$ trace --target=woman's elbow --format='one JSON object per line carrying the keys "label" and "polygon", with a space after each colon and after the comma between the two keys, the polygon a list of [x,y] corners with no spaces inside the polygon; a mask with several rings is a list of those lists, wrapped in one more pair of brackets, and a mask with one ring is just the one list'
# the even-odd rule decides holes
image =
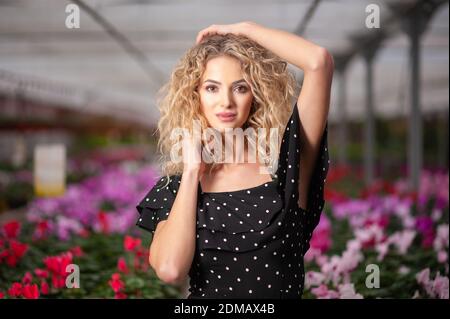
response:
{"label": "woman's elbow", "polygon": [[332,54],[326,49],[322,47],[318,47],[317,52],[311,66],[311,70],[314,71],[324,71],[333,73],[334,67],[334,60]]}
{"label": "woman's elbow", "polygon": [[164,271],[166,270],[159,270],[161,271],[157,271],[157,275],[160,280],[167,284],[174,285],[176,285],[180,283],[180,277],[178,273],[174,271],[168,271],[170,270]]}
{"label": "woman's elbow", "polygon": [[181,284],[184,280],[185,276],[177,269],[173,267],[166,266],[162,266],[156,267],[152,265],[151,265],[153,269],[154,269],[157,276],[160,280],[167,284],[173,285],[177,285]]}

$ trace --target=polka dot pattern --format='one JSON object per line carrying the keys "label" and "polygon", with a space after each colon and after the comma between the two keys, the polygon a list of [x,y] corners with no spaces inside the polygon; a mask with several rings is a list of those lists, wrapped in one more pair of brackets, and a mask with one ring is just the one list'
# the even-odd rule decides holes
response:
{"label": "polka dot pattern", "polygon": [[[198,183],[196,252],[189,274],[190,280],[189,299],[202,298],[300,298],[303,292],[304,278],[303,256],[308,249],[312,234],[319,221],[324,205],[324,185],[329,165],[327,142],[327,124],[322,137],[320,149],[309,187],[308,198],[308,207],[304,209],[298,206],[298,191],[300,151],[300,123],[296,103],[283,135],[278,162],[278,168],[271,181],[254,187],[236,191],[220,192],[204,192]],[[176,196],[181,179],[179,175],[172,175],[167,184],[165,178],[161,178],[136,207],[139,213],[138,226],[153,233],[159,221],[167,219]]]}

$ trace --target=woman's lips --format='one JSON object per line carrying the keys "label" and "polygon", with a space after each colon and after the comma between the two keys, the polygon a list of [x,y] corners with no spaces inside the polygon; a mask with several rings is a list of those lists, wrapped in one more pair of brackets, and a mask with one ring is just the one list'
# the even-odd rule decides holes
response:
{"label": "woman's lips", "polygon": [[237,115],[235,114],[226,115],[222,114],[217,114],[217,117],[223,122],[230,122],[235,120],[233,119],[235,119]]}

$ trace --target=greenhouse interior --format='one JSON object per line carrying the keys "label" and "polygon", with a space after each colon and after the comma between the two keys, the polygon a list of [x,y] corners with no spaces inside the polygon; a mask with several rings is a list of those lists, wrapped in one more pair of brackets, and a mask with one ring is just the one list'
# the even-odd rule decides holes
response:
{"label": "greenhouse interior", "polygon": [[[449,299],[449,161],[448,138],[449,94],[449,2],[444,0],[247,0],[243,1],[141,0],[1,0],[0,10],[0,299],[40,298],[183,299],[188,295],[189,281],[176,285],[162,281],[149,264],[149,249],[153,235],[135,225],[139,216],[136,207],[163,174],[158,146],[159,90],[169,81],[174,68],[186,51],[194,45],[199,31],[211,25],[224,25],[247,21],[289,32],[314,42],[332,53],[334,67],[328,122],[329,170],[325,184],[325,205],[304,257],[305,281],[302,299]],[[303,71],[289,64],[288,69],[300,85],[304,78]],[[75,272],[67,271],[67,265],[75,265],[80,277],[68,281]]]}

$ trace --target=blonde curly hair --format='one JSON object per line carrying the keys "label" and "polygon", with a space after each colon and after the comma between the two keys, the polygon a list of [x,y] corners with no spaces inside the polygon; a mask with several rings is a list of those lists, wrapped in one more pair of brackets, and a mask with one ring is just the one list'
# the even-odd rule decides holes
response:
{"label": "blonde curly hair", "polygon": [[[265,135],[257,138],[264,138],[268,146],[279,151],[279,146],[281,145],[282,133],[278,134],[277,145],[274,147],[270,134],[270,129],[276,128],[279,132],[283,132],[287,121],[292,111],[292,99],[297,88],[295,79],[288,69],[287,63],[271,52],[249,38],[232,34],[225,35],[214,35],[207,38],[200,43],[190,48],[179,61],[172,72],[169,80],[158,92],[157,104],[161,114],[157,127],[158,138],[157,149],[160,154],[158,161],[163,173],[167,177],[164,187],[168,185],[170,175],[181,175],[183,171],[183,163],[176,163],[171,161],[170,155],[172,147],[178,142],[171,139],[171,130],[177,127],[186,129],[192,134],[194,120],[198,120],[202,131],[210,126],[200,110],[200,96],[197,90],[208,61],[215,57],[227,55],[240,61],[244,80],[250,85],[253,96],[253,102],[248,119],[242,129],[251,127],[256,131],[260,128],[265,128]],[[267,166],[275,166],[278,160],[266,155],[268,149],[261,149],[257,146],[259,158]],[[210,173],[221,166],[217,163],[207,164]]]}

